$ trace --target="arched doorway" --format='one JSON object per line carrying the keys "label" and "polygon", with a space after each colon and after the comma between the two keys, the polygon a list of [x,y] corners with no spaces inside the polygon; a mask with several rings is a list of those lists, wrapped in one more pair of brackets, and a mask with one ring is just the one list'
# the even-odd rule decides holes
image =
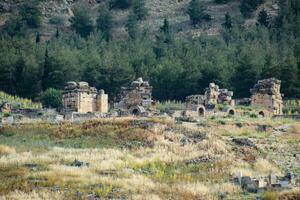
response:
{"label": "arched doorway", "polygon": [[263,111],[259,111],[258,116],[261,117],[265,117],[265,112]]}
{"label": "arched doorway", "polygon": [[203,107],[199,107],[198,110],[198,116],[203,117],[205,114],[205,109]]}
{"label": "arched doorway", "polygon": [[230,116],[234,116],[235,114],[235,110],[231,109],[228,111],[228,113]]}
{"label": "arched doorway", "polygon": [[141,113],[140,112],[139,109],[136,108],[132,110],[132,115],[137,116]]}

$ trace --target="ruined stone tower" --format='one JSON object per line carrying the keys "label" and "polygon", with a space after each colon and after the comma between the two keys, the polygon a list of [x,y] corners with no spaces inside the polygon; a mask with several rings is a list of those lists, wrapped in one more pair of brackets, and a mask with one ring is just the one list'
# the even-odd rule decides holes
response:
{"label": "ruined stone tower", "polygon": [[121,92],[120,94],[118,103],[116,103],[115,107],[121,109],[128,110],[132,113],[135,112],[145,112],[144,109],[148,107],[150,107],[153,102],[152,97],[152,85],[151,87],[148,81],[144,81],[142,78],[138,78],[137,80],[132,82],[129,86],[121,88]]}
{"label": "ruined stone tower", "polygon": [[97,89],[93,87],[90,87],[88,83],[86,82],[68,82],[65,88],[64,87],[63,98],[63,104],[65,112],[74,112],[83,113],[94,112],[107,113],[108,111],[108,95],[104,93],[103,89],[98,93]]}
{"label": "ruined stone tower", "polygon": [[[270,79],[259,80],[257,84],[255,84],[254,88],[250,90],[251,94],[252,94],[251,99],[251,106],[261,109],[265,110],[271,114],[277,115],[281,115],[282,113],[283,106],[282,95],[280,92],[281,82],[280,80],[274,78],[270,78]],[[260,114],[264,115],[267,113],[262,113]]]}

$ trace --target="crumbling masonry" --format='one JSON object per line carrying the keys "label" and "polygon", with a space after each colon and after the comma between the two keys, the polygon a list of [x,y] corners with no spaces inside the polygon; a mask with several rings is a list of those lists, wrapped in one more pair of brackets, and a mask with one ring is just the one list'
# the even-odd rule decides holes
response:
{"label": "crumbling masonry", "polygon": [[68,82],[64,89],[63,96],[63,101],[64,111],[67,112],[87,113],[92,112],[107,113],[108,111],[108,95],[104,93],[104,90],[101,90],[97,91],[97,89],[93,87],[90,87],[88,83],[86,82]]}
{"label": "crumbling masonry", "polygon": [[146,112],[145,108],[147,108],[151,106],[153,102],[152,97],[152,85],[151,87],[148,81],[143,81],[142,77],[137,79],[137,80],[132,82],[128,87],[123,87],[121,88],[121,92],[119,97],[119,101],[116,105],[115,107],[121,109],[130,111],[130,113],[136,115],[136,114],[140,114]]}
{"label": "crumbling masonry", "polygon": [[270,79],[259,80],[257,84],[255,84],[254,88],[250,90],[251,94],[252,94],[251,99],[251,105],[255,108],[261,109],[260,113],[259,114],[264,116],[268,113],[264,113],[264,111],[266,111],[274,115],[282,115],[283,104],[282,95],[280,92],[281,82],[281,81],[274,78],[270,78]]}
{"label": "crumbling masonry", "polygon": [[[234,106],[234,100],[232,99],[233,93],[234,92],[227,90],[229,89],[219,89],[219,86],[214,83],[210,83],[208,88],[205,89],[205,94],[203,95],[193,95],[186,97],[186,110],[193,111],[197,111],[199,116],[203,116],[204,115],[206,110],[211,110],[215,109],[216,105],[221,104],[226,104],[231,107],[232,106]],[[234,111],[235,110],[231,111],[234,112]]]}

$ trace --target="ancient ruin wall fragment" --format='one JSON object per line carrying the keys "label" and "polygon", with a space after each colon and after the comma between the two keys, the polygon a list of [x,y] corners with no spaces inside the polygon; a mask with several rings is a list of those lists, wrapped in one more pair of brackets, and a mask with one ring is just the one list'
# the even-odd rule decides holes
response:
{"label": "ancient ruin wall fragment", "polygon": [[283,105],[282,94],[280,93],[281,81],[277,79],[273,78],[268,79],[260,80],[259,80],[257,84],[255,84],[254,88],[250,90],[251,94],[252,94],[251,99],[251,106],[255,107],[256,108],[263,109],[275,115],[281,115],[282,113]]}
{"label": "ancient ruin wall fragment", "polygon": [[116,105],[117,108],[124,109],[130,109],[134,107],[140,106],[145,107],[145,108],[150,107],[153,102],[152,97],[152,85],[151,87],[148,81],[143,81],[142,77],[137,79],[137,80],[132,82],[128,87],[122,87],[121,90],[119,101]]}
{"label": "ancient ruin wall fragment", "polygon": [[102,90],[99,94],[97,90],[97,89],[93,87],[90,87],[88,83],[84,82],[68,82],[65,88],[64,87],[63,98],[63,104],[65,112],[76,112],[81,113],[96,112],[107,113],[108,111],[108,97]]}

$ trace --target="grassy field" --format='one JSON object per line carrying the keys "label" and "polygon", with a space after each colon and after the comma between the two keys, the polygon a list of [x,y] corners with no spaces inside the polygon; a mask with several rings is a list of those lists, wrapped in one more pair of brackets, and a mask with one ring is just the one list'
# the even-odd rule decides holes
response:
{"label": "grassy field", "polygon": [[[104,119],[72,124],[68,123],[54,124],[40,123],[2,127],[0,131],[0,199],[92,199],[98,197],[106,199],[218,199],[225,197],[225,199],[252,199],[256,196],[262,196],[268,199],[282,195],[300,194],[299,190],[285,191],[285,193],[270,191],[266,193],[252,194],[242,191],[240,187],[232,183],[232,178],[239,173],[258,176],[265,176],[271,171],[279,175],[291,170],[296,174],[300,175],[299,161],[288,156],[300,152],[300,126],[298,121],[278,119],[236,118],[221,117],[203,119],[197,123],[177,123],[171,119],[153,118],[128,118]],[[249,138],[257,148],[248,148],[238,146],[232,142],[232,138]],[[274,129],[284,125],[289,127],[282,135],[274,136]],[[82,161],[82,166],[74,166],[74,160]],[[288,166],[282,159],[293,163]],[[283,153],[279,147],[285,148]]]}

